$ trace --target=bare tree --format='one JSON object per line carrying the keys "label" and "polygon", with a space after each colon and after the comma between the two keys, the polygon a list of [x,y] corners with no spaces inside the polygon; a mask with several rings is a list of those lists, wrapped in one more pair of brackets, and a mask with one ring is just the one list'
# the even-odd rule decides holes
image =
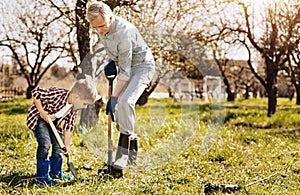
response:
{"label": "bare tree", "polygon": [[222,76],[224,84],[225,84],[226,88],[227,97],[227,101],[234,101],[235,97],[235,92],[233,91],[233,87],[231,82],[229,80],[230,75],[227,75],[230,73],[228,65],[229,60],[226,56],[226,49],[219,50],[221,46],[218,46],[216,42],[211,45],[214,45],[210,47],[212,47],[213,58],[216,63],[218,66]]}
{"label": "bare tree", "polygon": [[289,73],[291,79],[292,85],[293,83],[295,90],[296,88],[296,95],[297,93],[296,100],[296,104],[299,105],[300,105],[300,48],[295,47],[295,48],[294,52],[289,51],[289,58],[287,66],[288,64],[288,69],[286,69],[286,72]]}
{"label": "bare tree", "polygon": [[[275,1],[271,3],[250,1],[236,0],[229,1],[225,0],[223,2],[215,1],[215,14],[219,16],[220,20],[217,22],[212,20],[208,21],[214,28],[210,28],[210,32],[201,32],[202,35],[206,33],[211,38],[217,40],[224,37],[233,36],[242,44],[248,53],[248,63],[252,72],[265,88],[268,96],[268,116],[270,116],[276,112],[277,98],[277,79],[278,71],[282,69],[288,60],[288,47],[294,47],[293,34],[296,32],[290,30],[297,28],[299,13],[299,5],[295,4],[289,4],[282,1]],[[250,50],[253,48],[263,57],[265,64],[265,75],[260,75],[256,72],[252,62],[253,51]],[[286,22],[287,16],[290,16],[292,22]]]}
{"label": "bare tree", "polygon": [[200,59],[203,59],[204,50],[189,33],[191,30],[194,22],[192,19],[194,14],[194,10],[201,5],[201,1],[181,0],[153,0],[149,1],[139,1],[133,8],[135,12],[120,8],[118,13],[123,16],[136,25],[152,50],[156,61],[156,73],[155,77],[138,101],[138,104],[142,105],[147,102],[148,97],[155,88],[162,78],[171,73],[178,74],[178,71],[187,76],[187,73],[190,78],[196,75],[200,75],[199,70]]}
{"label": "bare tree", "polygon": [[296,97],[296,104],[300,106],[300,5],[299,3],[295,6],[295,10],[288,11],[286,15],[285,16],[285,22],[288,23],[288,31],[290,39],[290,44],[288,48],[288,62],[284,68],[284,69],[290,76],[292,84],[293,84],[296,91],[297,96]]}
{"label": "bare tree", "polygon": [[[264,21],[265,26],[263,35],[259,40],[255,39],[254,30],[250,30],[254,28],[250,23],[249,12],[247,5],[240,3],[241,7],[243,8],[244,16],[246,24],[246,30],[244,30],[250,43],[262,56],[265,62],[266,68],[266,78],[264,79],[256,74],[257,77],[265,88],[268,95],[268,116],[270,116],[276,112],[277,98],[277,77],[278,73],[284,66],[288,60],[288,55],[287,55],[289,47],[294,47],[292,39],[293,39],[293,30],[291,33],[290,29],[294,29],[297,25],[297,19],[299,23],[299,13],[299,7],[294,5],[290,5],[283,2],[276,1],[271,4],[267,6],[265,11],[267,14]],[[289,12],[292,12],[296,15],[294,15],[291,23],[286,23],[284,18],[292,13]],[[247,43],[243,41],[243,43],[247,48],[248,51],[250,51],[248,47],[246,45]],[[252,61],[248,60],[249,66],[253,67],[251,62]],[[240,28],[239,32],[244,32]],[[249,53],[249,60],[250,58],[250,52]],[[250,70],[254,70],[253,68]]]}
{"label": "bare tree", "polygon": [[70,33],[70,28],[59,21],[61,14],[50,10],[40,1],[36,1],[29,6],[23,1],[5,5],[6,9],[2,11],[11,17],[8,23],[3,23],[1,27],[3,34],[0,39],[0,45],[9,48],[15,61],[18,65],[28,84],[26,95],[27,98],[31,98],[31,90],[35,88],[49,68],[55,64],[59,59],[65,57],[65,48],[64,44],[68,34]]}

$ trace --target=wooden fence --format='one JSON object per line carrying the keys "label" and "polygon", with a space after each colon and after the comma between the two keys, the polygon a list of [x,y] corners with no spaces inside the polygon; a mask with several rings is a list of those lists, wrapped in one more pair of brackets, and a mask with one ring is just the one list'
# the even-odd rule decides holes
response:
{"label": "wooden fence", "polygon": [[1,87],[0,90],[0,100],[3,101],[7,101],[18,98],[24,98],[25,96],[25,90],[23,88],[9,87]]}

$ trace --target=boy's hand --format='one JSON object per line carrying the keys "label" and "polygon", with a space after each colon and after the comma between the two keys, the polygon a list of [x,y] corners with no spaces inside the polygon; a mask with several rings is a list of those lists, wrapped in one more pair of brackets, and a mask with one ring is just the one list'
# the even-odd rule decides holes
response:
{"label": "boy's hand", "polygon": [[48,112],[44,111],[40,112],[40,117],[48,123],[49,123],[48,118]]}
{"label": "boy's hand", "polygon": [[55,121],[56,118],[54,114],[50,115],[49,116],[52,121]]}
{"label": "boy's hand", "polygon": [[65,149],[67,150],[62,150],[62,154],[66,156],[68,153],[69,155],[70,150],[70,146],[65,146]]}
{"label": "boy's hand", "polygon": [[68,131],[64,131],[64,143],[66,150],[66,151],[61,152],[65,155],[69,153],[70,152],[70,148],[71,140],[72,132]]}

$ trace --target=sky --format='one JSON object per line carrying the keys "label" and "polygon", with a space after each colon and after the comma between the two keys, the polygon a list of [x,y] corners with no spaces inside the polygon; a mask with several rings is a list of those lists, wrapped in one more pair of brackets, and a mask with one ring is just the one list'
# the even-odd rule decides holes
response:
{"label": "sky", "polygon": [[[17,11],[21,11],[17,8],[19,7],[17,1],[13,0],[1,0],[0,3],[0,8],[1,12],[0,19],[0,26],[5,22],[10,22],[10,14],[16,13]],[[299,3],[299,0],[242,0],[245,2],[253,5],[251,11],[255,16],[258,24],[260,19],[262,15],[261,11],[264,7],[265,6],[272,4],[276,1],[282,1],[290,3]],[[247,53],[245,49],[235,48],[233,48],[230,57],[234,59],[247,59]],[[10,57],[3,56],[4,52],[6,54],[10,54],[10,51],[6,48],[0,47],[0,53],[1,51],[0,57],[5,61],[9,61]],[[31,2],[36,2],[33,0],[22,0],[22,2],[26,1],[26,5],[31,6],[35,5]],[[2,28],[0,28],[1,33],[0,34],[0,39],[3,38],[4,33]],[[67,1],[71,4],[69,5],[74,5],[73,0],[69,0]],[[258,35],[262,33],[257,30],[254,34]],[[192,2],[195,0],[191,0]]]}

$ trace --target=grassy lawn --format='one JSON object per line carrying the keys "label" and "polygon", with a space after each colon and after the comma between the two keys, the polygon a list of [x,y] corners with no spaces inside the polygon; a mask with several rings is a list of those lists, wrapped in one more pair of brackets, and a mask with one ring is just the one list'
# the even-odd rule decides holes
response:
{"label": "grassy lawn", "polygon": [[[73,137],[70,157],[79,174],[79,180],[72,182],[62,182],[58,186],[50,187],[45,187],[35,183],[35,173],[36,163],[35,156],[37,144],[34,135],[26,126],[26,113],[31,100],[16,100],[0,104],[0,194],[134,194],[204,194],[204,187],[207,183],[220,184],[239,184],[243,188],[234,194],[299,194],[300,190],[300,146],[300,107],[285,99],[278,99],[278,105],[277,113],[271,117],[267,117],[266,99],[256,100],[239,100],[228,106],[204,104],[200,102],[186,103],[174,103],[169,99],[152,100],[145,107],[137,107],[137,118],[136,131],[139,136],[139,163],[135,166],[130,167],[125,171],[124,178],[118,179],[110,179],[98,173],[98,169],[102,167],[107,158],[106,116],[103,110],[100,114],[99,124],[93,128],[77,127]],[[114,144],[117,144],[118,133],[114,130]],[[64,162],[64,170],[69,174],[66,164]]]}

